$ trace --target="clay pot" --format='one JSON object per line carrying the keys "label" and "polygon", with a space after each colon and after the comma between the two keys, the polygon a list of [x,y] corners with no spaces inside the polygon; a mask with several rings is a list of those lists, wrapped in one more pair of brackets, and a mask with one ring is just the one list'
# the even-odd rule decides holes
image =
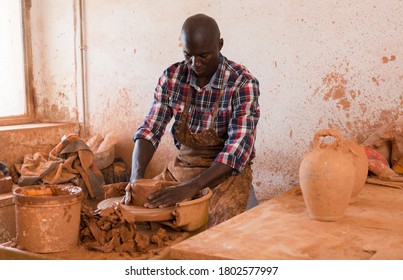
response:
{"label": "clay pot", "polygon": [[368,174],[368,159],[365,151],[365,147],[352,140],[351,140],[346,142],[346,143],[350,150],[353,154],[352,158],[355,171],[355,177],[353,189],[352,194],[350,199],[350,203],[354,203],[357,199],[358,194],[360,193],[365,184]]}
{"label": "clay pot", "polygon": [[[302,192],[309,216],[314,219],[322,221],[336,221],[343,218],[345,210],[349,203],[354,185],[356,174],[352,158],[353,154],[338,131],[329,129],[327,130],[321,130],[315,133],[313,141],[313,151],[305,153],[299,169],[299,179]],[[337,139],[331,144],[320,143],[320,137],[331,136]]]}
{"label": "clay pot", "polygon": [[137,206],[141,206],[146,202],[148,201],[147,197],[152,193],[165,188],[169,186],[174,186],[172,185],[180,184],[180,182],[172,181],[165,181],[150,179],[141,179],[136,181],[135,182],[135,186],[133,190],[132,191],[132,204]]}
{"label": "clay pot", "polygon": [[203,226],[207,225],[209,217],[209,211],[208,213],[210,199],[214,193],[208,188],[202,190],[202,196],[199,198],[187,201],[180,202],[176,204],[174,213],[175,221],[173,222],[174,228],[179,228],[186,231],[191,232],[197,230]]}

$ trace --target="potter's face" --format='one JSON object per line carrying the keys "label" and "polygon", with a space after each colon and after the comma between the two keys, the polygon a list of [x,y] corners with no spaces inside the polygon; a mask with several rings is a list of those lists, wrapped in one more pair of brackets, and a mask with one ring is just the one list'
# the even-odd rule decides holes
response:
{"label": "potter's face", "polygon": [[181,37],[182,47],[185,59],[192,69],[197,77],[202,78],[210,78],[214,74],[217,69],[219,62],[219,57],[220,51],[223,45],[223,40],[206,36],[202,36],[197,34],[191,36],[186,34],[182,34]]}

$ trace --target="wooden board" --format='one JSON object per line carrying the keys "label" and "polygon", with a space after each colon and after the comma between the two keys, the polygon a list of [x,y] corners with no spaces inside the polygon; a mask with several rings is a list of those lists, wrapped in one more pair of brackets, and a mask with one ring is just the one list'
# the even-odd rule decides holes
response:
{"label": "wooden board", "polygon": [[342,220],[335,222],[324,222],[313,220],[308,216],[300,188],[296,187],[284,194],[266,202],[227,221],[171,247],[169,256],[174,259],[265,259],[288,260],[313,259],[340,259],[344,260],[355,259],[403,259],[403,190],[366,184],[355,203],[349,205]]}

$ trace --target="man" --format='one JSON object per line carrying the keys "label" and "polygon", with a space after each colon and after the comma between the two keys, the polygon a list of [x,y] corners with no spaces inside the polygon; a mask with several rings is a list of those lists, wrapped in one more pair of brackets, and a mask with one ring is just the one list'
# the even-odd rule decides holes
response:
{"label": "man", "polygon": [[174,122],[171,131],[175,144],[179,151],[177,156],[157,178],[164,180],[177,181],[181,183],[156,192],[150,195],[144,206],[151,208],[172,206],[181,201],[192,198],[201,190],[208,187],[214,191],[209,206],[209,228],[242,212],[246,209],[251,192],[253,195],[251,162],[255,155],[254,145],[256,134],[256,128],[260,115],[258,100],[260,94],[258,81],[244,67],[229,60],[220,53],[223,43],[217,23],[214,19],[203,14],[198,14],[188,18],[182,26],[180,38],[185,60],[172,65],[164,71],[155,90],[153,103],[148,116],[133,138],[135,144],[132,159],[132,170],[130,182],[126,188],[126,194],[123,203],[129,203],[131,199],[131,191],[136,185],[135,181],[144,178],[145,170],[158,146],[167,124],[174,117]]}

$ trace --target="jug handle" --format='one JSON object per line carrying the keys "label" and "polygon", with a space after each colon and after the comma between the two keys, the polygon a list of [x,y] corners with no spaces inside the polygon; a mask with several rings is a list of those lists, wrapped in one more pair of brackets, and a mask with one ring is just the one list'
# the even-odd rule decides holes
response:
{"label": "jug handle", "polygon": [[313,148],[316,149],[320,148],[320,144],[319,141],[320,137],[331,136],[335,138],[336,138],[337,143],[336,141],[338,147],[340,147],[344,145],[344,140],[340,132],[336,130],[332,129],[322,129],[324,130],[319,130],[319,131],[315,133],[313,140]]}

